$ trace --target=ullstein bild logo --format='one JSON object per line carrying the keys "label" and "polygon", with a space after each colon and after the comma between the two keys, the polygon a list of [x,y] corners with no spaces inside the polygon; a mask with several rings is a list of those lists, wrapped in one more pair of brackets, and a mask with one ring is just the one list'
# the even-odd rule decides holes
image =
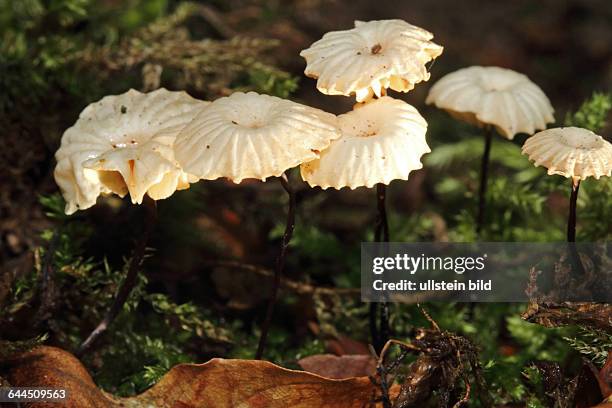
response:
{"label": "ullstein bild logo", "polygon": [[[372,271],[376,276],[388,271],[403,271],[412,275],[418,272],[441,271],[453,272],[461,276],[467,271],[481,271],[485,269],[487,254],[477,257],[446,257],[421,255],[416,257],[405,254],[397,254],[393,257],[374,257]],[[466,282],[461,282],[457,280],[447,281],[438,281],[431,279],[419,282],[404,279],[394,282],[385,282],[381,279],[375,279],[372,284],[372,288],[377,291],[406,291],[446,291],[469,290],[473,291],[484,290],[491,290],[492,284],[491,280],[470,280]]]}

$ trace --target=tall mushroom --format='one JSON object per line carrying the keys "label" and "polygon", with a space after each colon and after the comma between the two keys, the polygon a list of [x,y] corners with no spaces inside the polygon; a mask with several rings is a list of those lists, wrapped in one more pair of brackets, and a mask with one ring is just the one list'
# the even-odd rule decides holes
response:
{"label": "tall mushroom", "polygon": [[175,153],[184,170],[200,179],[209,180],[225,177],[237,183],[250,178],[265,180],[269,177],[277,177],[289,196],[289,207],[286,226],[276,264],[273,288],[262,329],[256,359],[262,357],[284,266],[287,247],[291,239],[294,226],[295,197],[285,172],[289,169],[318,158],[321,151],[328,147],[333,140],[339,137],[335,115],[284,99],[252,92],[246,93],[237,92],[227,97],[217,99],[205,108],[178,136],[175,145]]}
{"label": "tall mushroom", "polygon": [[188,188],[193,179],[184,172],[174,158],[173,144],[177,134],[207,103],[194,99],[184,92],[172,92],[162,88],[153,92],[143,93],[133,90],[119,95],[107,96],[85,108],[74,125],[65,131],[55,156],[57,161],[54,176],[66,202],[65,212],[69,214],[92,207],[100,194],[116,194],[123,198],[128,193],[133,204],[145,203],[147,218],[144,231],[137,243],[129,266],[127,275],[104,319],[81,345],[79,352],[83,354],[106,329],[121,310],[136,282],[136,278],[144,256],[145,247],[156,217],[155,200],[167,198],[177,190]]}
{"label": "tall mushroom", "polygon": [[544,92],[526,76],[512,70],[496,67],[473,66],[468,68],[464,68],[446,75],[433,85],[429,92],[426,102],[444,110],[458,119],[485,129],[485,145],[482,159],[477,220],[477,233],[482,230],[486,208],[486,195],[488,171],[493,128],[501,135],[511,141],[517,133],[533,134],[536,130],[545,129],[548,123],[554,122],[554,110]]}
{"label": "tall mushroom", "polygon": [[[386,193],[385,186],[395,179],[407,180],[411,171],[422,168],[421,156],[430,151],[425,138],[427,123],[415,108],[403,101],[386,96],[364,104],[359,104],[351,111],[338,117],[339,125],[342,136],[321,153],[320,159],[301,164],[301,176],[311,187],[318,186],[324,189],[331,188],[339,189],[346,187],[353,189],[360,187],[377,187],[378,210],[379,214],[375,232],[375,241],[389,242],[389,230],[385,205]],[[386,303],[382,304],[379,328],[376,323],[376,303],[371,303],[370,323],[373,344],[378,351],[386,342],[389,330],[387,320],[388,313]]]}
{"label": "tall mushroom", "polygon": [[[401,20],[395,20],[356,21],[353,29],[330,32],[299,54],[307,61],[305,75],[317,79],[317,89],[325,94],[350,96],[355,95],[357,102],[368,102],[373,98],[385,97],[388,88],[401,92],[409,92],[417,83],[428,80],[430,76],[426,64],[441,55],[443,47],[431,41],[434,34]],[[356,186],[363,182],[363,176],[371,177],[377,185],[378,220],[375,237],[376,241],[389,241],[389,234],[386,210],[386,183],[395,178],[405,179],[414,163],[411,161],[415,154],[408,153],[403,159],[395,156],[379,168],[385,170],[377,175],[374,165],[370,168],[366,161],[368,156],[377,157],[378,151],[362,152],[362,169],[346,165],[349,178],[356,176],[351,183]],[[321,160],[303,167],[302,174],[311,184],[323,183],[332,187],[343,184],[329,176],[328,169],[330,165]],[[381,310],[380,331],[376,325],[377,303],[370,304],[370,327],[375,348],[380,351],[385,340],[388,322],[387,304],[383,302]],[[395,103],[386,101],[366,110],[367,104],[355,110],[374,122],[377,112],[383,112]],[[357,142],[347,137],[343,142],[339,141],[334,146]],[[332,155],[342,154],[343,148],[335,146]],[[387,153],[395,148],[390,145],[386,145]],[[358,118],[362,115],[356,113],[348,117]],[[408,158],[409,163],[399,164]],[[400,138],[390,138],[397,142]],[[335,171],[340,173],[338,166]]]}
{"label": "tall mushroom", "polygon": [[570,207],[567,226],[567,242],[576,242],[576,210],[577,198],[581,181],[589,177],[599,178],[612,175],[612,144],[590,130],[574,127],[553,128],[538,133],[527,139],[523,146],[522,153],[528,155],[529,159],[533,161],[535,166],[547,167],[549,176],[556,174],[572,179],[570,198]]}

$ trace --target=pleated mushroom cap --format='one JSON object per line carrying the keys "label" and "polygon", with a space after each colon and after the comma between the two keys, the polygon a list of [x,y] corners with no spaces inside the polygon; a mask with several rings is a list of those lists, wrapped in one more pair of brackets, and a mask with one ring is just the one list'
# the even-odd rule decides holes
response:
{"label": "pleated mushroom cap", "polygon": [[548,123],[554,122],[554,110],[549,100],[542,90],[524,75],[512,70],[496,67],[488,67],[474,66],[456,71],[443,77],[432,86],[426,100],[426,104],[433,104],[437,107],[447,111],[456,118],[478,126],[491,125],[495,126],[500,134],[509,139],[513,139],[516,134],[521,132],[531,134],[538,130],[545,129]]}
{"label": "pleated mushroom cap", "polygon": [[432,42],[433,34],[423,29],[401,20],[379,20],[366,22],[355,22],[355,28],[347,30],[326,33],[322,38],[300,53],[307,63],[304,75],[317,79],[317,87],[323,94],[348,96],[354,94],[358,102],[369,100],[374,95],[380,97],[386,87],[401,92],[406,92],[414,88],[416,83],[428,80],[430,75],[425,66],[426,63],[436,58],[442,53],[443,47]]}
{"label": "pleated mushroom cap", "polygon": [[553,128],[538,133],[527,139],[522,149],[522,153],[528,155],[529,159],[533,161],[535,166],[547,167],[549,176],[555,174],[582,180],[592,176],[597,179],[603,176],[612,176],[612,144],[590,130],[574,127],[566,127],[564,128]]}
{"label": "pleated mushroom cap", "polygon": [[301,177],[311,186],[319,186],[324,189],[331,187],[338,189],[345,187],[352,189],[363,186],[371,187],[378,183],[388,184],[395,179],[407,180],[411,171],[422,168],[421,156],[431,151],[425,140],[427,122],[414,107],[402,101],[387,96],[372,101],[338,117],[342,136],[321,153],[320,159],[301,164]]}
{"label": "pleated mushroom cap", "polygon": [[184,92],[172,92],[165,89],[159,89],[149,93],[142,93],[132,89],[122,95],[107,96],[85,108],[81,113],[76,123],[63,134],[60,147],[56,153],[57,164],[53,175],[66,201],[66,214],[72,214],[77,210],[92,207],[101,193],[114,193],[122,197],[129,193],[133,203],[141,204],[145,193],[155,200],[166,198],[178,189],[187,188],[194,179],[183,172],[174,158],[172,146],[178,132],[208,103],[194,99]]}
{"label": "pleated mushroom cap", "polygon": [[200,179],[210,180],[225,177],[237,183],[249,178],[264,180],[269,177],[282,175],[283,172],[304,162],[319,158],[319,151],[328,147],[331,141],[339,137],[339,132],[335,115],[291,101],[268,95],[261,95],[254,92],[245,93],[237,92],[230,96],[217,99],[209,105],[187,126],[180,132],[175,144],[176,157],[184,170]]}

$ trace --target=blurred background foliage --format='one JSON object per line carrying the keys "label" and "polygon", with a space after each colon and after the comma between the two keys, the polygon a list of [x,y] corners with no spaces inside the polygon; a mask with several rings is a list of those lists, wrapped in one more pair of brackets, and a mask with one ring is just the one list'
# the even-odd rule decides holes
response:
{"label": "blurred background foliage", "polygon": [[[123,277],[135,240],[142,230],[142,210],[112,197],[102,198],[96,207],[69,217],[63,216],[63,202],[52,179],[53,157],[62,133],[88,103],[131,87],[145,91],[161,87],[184,90],[201,99],[213,99],[238,90],[252,90],[291,98],[338,113],[351,109],[349,98],[323,96],[314,89],[314,81],[302,77],[303,62],[297,53],[327,31],[350,27],[353,19],[401,18],[431,30],[446,50],[431,69],[433,78],[407,95],[393,94],[415,105],[429,121],[428,140],[433,152],[425,157],[425,168],[412,174],[409,182],[392,182],[389,193],[391,236],[394,241],[475,241],[474,217],[483,139],[479,130],[456,121],[422,102],[432,82],[450,71],[468,65],[499,65],[522,71],[543,88],[555,105],[558,124],[587,126],[610,140],[612,65],[612,12],[607,1],[550,0],[485,3],[474,0],[461,2],[334,0],[241,0],[190,2],[167,0],[0,0],[0,227],[0,340],[42,342],[74,350],[102,317]],[[220,180],[202,183],[159,203],[159,220],[137,289],[99,347],[84,358],[98,383],[106,390],[126,396],[146,389],[175,364],[215,357],[253,358],[270,280],[270,274],[283,228],[286,200],[275,181],[234,184]],[[372,239],[375,214],[374,191],[324,191],[307,188],[294,170],[290,178],[298,193],[297,225],[288,260],[286,284],[275,317],[266,358],[294,368],[298,359],[311,354],[364,352],[368,340],[367,307],[359,299],[359,242]],[[496,403],[544,408],[548,400],[531,363],[541,360],[554,361],[570,372],[579,368],[582,356],[599,365],[612,345],[610,335],[583,328],[548,329],[521,321],[522,304],[430,304],[425,305],[441,327],[467,336],[477,343],[489,390]],[[493,143],[488,210],[483,241],[564,241],[569,182],[532,166],[519,150],[527,135],[519,135],[513,142],[497,136]],[[578,241],[609,241],[612,237],[611,179],[584,181],[579,198]],[[392,305],[393,337],[406,338],[428,323],[414,305]]]}

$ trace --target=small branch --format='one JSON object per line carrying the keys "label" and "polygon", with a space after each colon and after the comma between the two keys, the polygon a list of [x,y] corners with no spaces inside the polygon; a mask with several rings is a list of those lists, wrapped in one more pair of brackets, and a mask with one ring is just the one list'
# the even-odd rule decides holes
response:
{"label": "small branch", "polygon": [[274,277],[274,281],[271,295],[268,304],[265,319],[263,323],[257,351],[255,357],[256,360],[260,360],[263,355],[267,338],[280,285],[282,274],[285,264],[285,259],[288,246],[292,237],[295,224],[295,208],[296,204],[295,193],[289,184],[287,176],[284,172],[279,179],[282,186],[289,196],[289,207],[287,215],[286,225],[284,234],[282,238],[279,254],[277,259]]}
{"label": "small branch", "polygon": [[491,126],[487,126],[485,129],[485,145],[481,165],[481,176],[479,190],[479,198],[476,233],[479,235],[482,229],[486,207],[486,195],[488,179],[488,173],[492,140],[492,135],[493,131]]}
{"label": "small branch", "polygon": [[464,373],[463,378],[466,389],[466,391],[463,398],[453,405],[453,408],[459,408],[468,403],[470,399],[471,391],[471,385],[466,375]]}
{"label": "small branch", "polygon": [[[332,288],[315,286],[307,283],[299,282],[282,277],[281,278],[280,286],[284,289],[287,289],[300,295],[314,295],[321,294],[333,296],[338,295],[358,297],[361,295],[361,289],[357,288]],[[273,279],[275,275],[273,271],[253,265],[229,260],[221,260],[217,261],[204,261],[204,263],[213,266],[229,268],[240,269],[246,272],[250,272],[269,279]]]}
{"label": "small branch", "polygon": [[76,354],[79,357],[83,356],[93,345],[97,340],[108,328],[123,308],[124,304],[128,299],[137,281],[137,277],[143,262],[146,246],[157,219],[156,202],[146,195],[145,195],[143,203],[145,214],[144,227],[144,231],[137,243],[132,256],[126,277],[119,289],[111,307],[104,318],[80,346]]}
{"label": "small branch", "polygon": [[55,253],[60,239],[61,233],[58,226],[54,231],[42,261],[41,269],[42,273],[40,289],[40,304],[34,324],[37,328],[48,322],[54,305],[56,294],[53,278],[55,271],[54,263],[55,259]]}

